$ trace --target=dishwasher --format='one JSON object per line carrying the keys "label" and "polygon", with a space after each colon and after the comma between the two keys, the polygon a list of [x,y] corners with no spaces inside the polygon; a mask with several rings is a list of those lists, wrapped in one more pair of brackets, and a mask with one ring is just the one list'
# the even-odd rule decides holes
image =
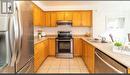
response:
{"label": "dishwasher", "polygon": [[126,67],[115,60],[109,56],[97,49],[95,51],[95,73],[127,73],[127,67]]}

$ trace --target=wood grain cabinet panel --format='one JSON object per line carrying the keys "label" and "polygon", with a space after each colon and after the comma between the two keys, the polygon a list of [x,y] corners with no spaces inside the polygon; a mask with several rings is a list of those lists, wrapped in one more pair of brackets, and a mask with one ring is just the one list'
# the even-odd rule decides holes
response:
{"label": "wood grain cabinet panel", "polygon": [[48,40],[44,40],[44,41],[38,43],[34,45],[34,71],[36,72],[46,58],[47,58],[48,54]]}
{"label": "wood grain cabinet panel", "polygon": [[82,11],[81,14],[81,25],[87,27],[91,27],[92,25],[92,11]]}
{"label": "wood grain cabinet panel", "polygon": [[41,26],[45,26],[45,12],[43,11],[41,11]]}
{"label": "wood grain cabinet panel", "polygon": [[56,22],[56,18],[57,16],[56,12],[50,12],[51,14],[51,27],[56,27],[57,26]]}
{"label": "wood grain cabinet panel", "polygon": [[51,13],[49,12],[45,12],[45,25],[46,27],[50,27],[51,25]]}
{"label": "wood grain cabinet panel", "polygon": [[130,67],[128,70],[128,74],[130,74]]}
{"label": "wood grain cabinet panel", "polygon": [[81,12],[73,12],[72,23],[72,24],[74,27],[79,26],[81,26]]}
{"label": "wood grain cabinet panel", "polygon": [[55,40],[56,42],[55,38],[49,38],[49,55],[51,56],[55,56],[56,46],[56,45],[55,42],[56,44]]}
{"label": "wood grain cabinet panel", "polygon": [[38,26],[39,24],[39,15],[40,15],[38,7],[34,4],[33,5],[33,22],[34,26]]}
{"label": "wood grain cabinet panel", "polygon": [[88,48],[87,49],[87,63],[88,61],[87,65],[88,69],[90,72],[90,73],[94,73],[94,65],[95,63],[94,62],[95,58],[94,53],[95,49],[92,45],[88,44],[87,43]]}
{"label": "wood grain cabinet panel", "polygon": [[74,38],[74,56],[82,56],[82,42],[81,38]]}
{"label": "wood grain cabinet panel", "polygon": [[44,11],[34,4],[33,5],[33,25],[36,26],[43,26],[45,21],[44,19],[45,19],[43,12],[44,12]]}
{"label": "wood grain cabinet panel", "polygon": [[86,41],[82,40],[82,57],[84,61],[85,59],[85,42]]}
{"label": "wood grain cabinet panel", "polygon": [[95,60],[94,62],[95,58],[94,54],[95,48],[96,47],[94,47],[85,41],[83,39],[83,45],[82,49],[83,47],[82,51],[83,49],[82,53],[82,57],[90,73],[94,73],[94,66],[95,62],[94,64]]}
{"label": "wood grain cabinet panel", "polygon": [[68,21],[72,21],[72,12],[71,11],[67,12],[66,10],[65,15],[65,20]]}
{"label": "wood grain cabinet panel", "polygon": [[63,12],[59,11],[58,13],[57,11],[57,20],[64,20],[65,18],[65,12]]}

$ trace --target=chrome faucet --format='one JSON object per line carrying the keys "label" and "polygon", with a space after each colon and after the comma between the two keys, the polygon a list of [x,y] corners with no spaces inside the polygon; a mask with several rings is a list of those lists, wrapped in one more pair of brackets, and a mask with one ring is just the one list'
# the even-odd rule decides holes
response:
{"label": "chrome faucet", "polygon": [[106,41],[106,37],[100,36],[99,34],[99,36],[101,39],[101,43],[108,43]]}
{"label": "chrome faucet", "polygon": [[105,37],[101,37],[101,41],[102,43],[106,43],[106,38]]}

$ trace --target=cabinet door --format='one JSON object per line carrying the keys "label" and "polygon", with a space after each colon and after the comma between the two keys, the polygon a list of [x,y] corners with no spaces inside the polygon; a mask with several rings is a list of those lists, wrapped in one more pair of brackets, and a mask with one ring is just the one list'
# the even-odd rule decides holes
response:
{"label": "cabinet door", "polygon": [[86,42],[86,47],[85,52],[86,50],[85,55],[85,62],[90,73],[94,73],[94,62],[95,58],[94,54],[95,48],[91,45]]}
{"label": "cabinet door", "polygon": [[128,74],[130,74],[130,67],[128,70]]}
{"label": "cabinet door", "polygon": [[85,64],[88,65],[88,45],[85,41]]}
{"label": "cabinet door", "polygon": [[57,16],[56,12],[51,12],[51,27],[56,27],[57,26],[56,22],[56,18]]}
{"label": "cabinet door", "polygon": [[85,62],[85,42],[86,41],[82,40],[82,57]]}
{"label": "cabinet door", "polygon": [[94,62],[95,58],[94,54],[95,48],[91,45],[89,43],[88,47],[89,45],[88,54],[88,68],[91,73],[94,73]]}
{"label": "cabinet door", "polygon": [[41,11],[41,25],[44,26],[45,26],[45,12],[43,11]]}
{"label": "cabinet door", "polygon": [[44,41],[34,45],[34,67],[35,73],[37,71],[40,66],[47,57],[48,55],[48,40],[44,40]]}
{"label": "cabinet door", "polygon": [[42,48],[43,50],[42,42],[39,43],[35,45],[34,46],[34,70],[37,71],[37,70],[40,66],[42,62],[42,57],[41,59],[42,55]]}
{"label": "cabinet door", "polygon": [[82,11],[81,14],[81,24],[82,26],[91,27],[92,25],[92,11]]}
{"label": "cabinet door", "polygon": [[65,12],[65,20],[68,21],[72,21],[72,12],[71,11],[69,12]]}
{"label": "cabinet door", "polygon": [[50,27],[51,26],[51,22],[50,24],[51,20],[51,16],[50,12],[45,12],[45,25],[46,27]]}
{"label": "cabinet door", "polygon": [[72,22],[73,26],[81,26],[81,12],[73,12],[73,18]]}
{"label": "cabinet door", "polygon": [[79,38],[74,38],[74,56],[81,56],[82,54],[82,40]]}
{"label": "cabinet door", "polygon": [[65,20],[65,13],[63,12],[57,12],[57,20]]}
{"label": "cabinet door", "polygon": [[49,55],[51,56],[55,56],[55,48],[56,50],[55,42],[55,38],[49,38]]}
{"label": "cabinet door", "polygon": [[49,48],[48,43],[48,39],[44,41],[44,46],[45,44],[44,49],[44,57],[45,55],[44,61],[48,56],[49,49],[47,48]]}
{"label": "cabinet door", "polygon": [[33,6],[33,22],[34,26],[38,26],[39,24],[39,16],[40,14],[38,8],[34,3]]}

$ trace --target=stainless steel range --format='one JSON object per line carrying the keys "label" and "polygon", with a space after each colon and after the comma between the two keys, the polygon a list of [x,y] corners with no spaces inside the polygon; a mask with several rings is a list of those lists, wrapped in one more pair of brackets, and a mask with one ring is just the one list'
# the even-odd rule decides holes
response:
{"label": "stainless steel range", "polygon": [[65,58],[73,58],[73,42],[72,33],[71,35],[70,31],[58,31],[58,37],[56,38],[57,48],[56,53],[56,57]]}

